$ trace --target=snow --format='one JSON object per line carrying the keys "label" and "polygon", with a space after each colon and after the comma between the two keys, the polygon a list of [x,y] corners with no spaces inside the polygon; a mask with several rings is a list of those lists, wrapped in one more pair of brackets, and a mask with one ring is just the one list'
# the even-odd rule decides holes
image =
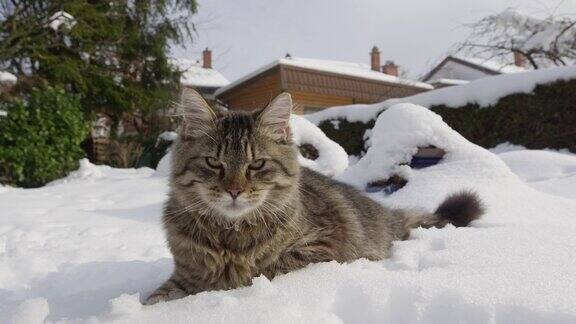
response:
{"label": "snow", "polygon": [[576,199],[576,155],[572,154],[564,154],[550,151],[538,150],[517,150],[502,153],[498,155],[508,166],[511,170],[530,186],[540,191],[567,198]]}
{"label": "snow", "polygon": [[469,83],[469,81],[467,80],[452,79],[440,78],[442,79],[433,80],[433,82],[449,85],[460,85]]}
{"label": "snow", "polygon": [[488,150],[491,152],[497,154],[508,152],[521,150],[525,150],[526,149],[524,146],[520,145],[513,144],[509,142],[503,142],[494,147]]}
{"label": "snow", "polygon": [[505,74],[523,72],[528,70],[526,68],[518,67],[507,62],[502,62],[495,58],[490,59],[474,57],[469,57],[460,55],[451,55],[446,58],[433,70],[423,79],[430,83],[440,83],[452,85],[459,84],[463,84],[473,80],[496,74]]}
{"label": "snow", "polygon": [[388,107],[396,103],[403,102],[408,102],[428,107],[439,105],[444,105],[448,107],[460,107],[470,103],[475,103],[482,107],[487,107],[496,104],[500,98],[504,97],[511,94],[522,93],[531,93],[537,85],[549,83],[561,80],[570,80],[576,78],[576,66],[568,66],[566,67],[558,67],[518,73],[512,74],[500,75],[479,79],[463,85],[435,90],[400,99],[391,99],[384,102],[384,106]]}
{"label": "snow", "polygon": [[[494,147],[489,149],[490,152],[497,154],[514,151],[525,150],[527,150],[527,148],[521,145],[513,144],[509,142],[503,142]],[[574,155],[574,153],[572,153],[567,149],[566,148],[562,149],[557,149],[545,148],[541,151],[546,151],[553,152],[570,155]]]}
{"label": "snow", "polygon": [[576,66],[550,68],[520,73],[492,76],[472,81],[466,84],[438,89],[407,97],[387,100],[383,102],[369,105],[351,105],[328,108],[304,117],[317,125],[325,120],[344,119],[350,122],[367,122],[374,119],[382,111],[398,103],[412,103],[429,108],[433,106],[442,105],[455,108],[475,103],[482,107],[488,107],[497,103],[499,99],[508,95],[519,93],[531,93],[537,85],[550,83],[561,80],[571,80],[576,78]]}
{"label": "snow", "polygon": [[226,86],[230,83],[221,73],[214,69],[203,68],[199,62],[192,60],[179,58],[173,60],[173,63],[179,67],[183,72],[181,79],[181,84],[186,86],[197,87],[211,87],[218,88]]}
{"label": "snow", "polygon": [[18,306],[15,312],[10,320],[10,323],[15,324],[40,324],[45,322],[45,320],[49,313],[49,306],[47,300],[44,298],[36,298],[34,299],[30,299],[23,302]]}
{"label": "snow", "polygon": [[[398,174],[409,181],[411,177],[420,171],[413,170],[407,165],[419,147],[433,146],[444,149],[448,154],[444,158],[448,163],[452,160],[469,159],[488,160],[485,156],[491,156],[490,153],[470,143],[466,139],[446,125],[440,116],[413,104],[397,104],[384,111],[378,118],[370,135],[370,147],[367,152],[356,164],[349,168],[338,178],[342,181],[353,184],[362,189],[371,182],[386,179],[394,174]],[[496,159],[495,165],[491,169],[495,170],[505,165],[500,161]]]}
{"label": "snow", "polygon": [[[394,194],[372,193],[372,197],[389,206],[418,207],[431,212],[447,194],[463,189],[474,189],[485,202],[488,214],[468,228],[416,229],[408,241],[394,242],[391,259],[375,262],[360,260],[347,264],[332,262],[311,265],[304,269],[269,280],[263,277],[255,278],[253,286],[234,290],[209,292],[154,306],[141,306],[140,301],[168,277],[172,269],[171,256],[166,246],[160,223],[161,208],[167,192],[167,178],[156,176],[151,169],[115,169],[83,162],[79,170],[66,178],[39,189],[8,188],[0,192],[0,323],[40,323],[45,320],[65,323],[360,323],[576,323],[576,216],[576,200],[531,188],[534,183],[573,176],[573,156],[549,152],[508,152],[498,156],[469,142],[452,130],[436,115],[425,108],[403,103],[387,110],[378,119],[371,138],[372,144],[365,157],[336,177],[358,186],[398,171],[408,180],[407,185]],[[417,171],[398,166],[420,145],[433,144],[445,149],[448,155],[437,165]],[[564,193],[576,192],[574,183],[557,181]],[[540,161],[547,166],[537,168]],[[309,125],[300,121],[295,125]]]}
{"label": "snow", "polygon": [[58,31],[59,30],[61,26],[63,26],[68,29],[70,29],[75,26],[76,22],[75,18],[70,14],[64,11],[58,11],[50,17],[47,26],[54,30],[54,31]]}
{"label": "snow", "polygon": [[294,143],[298,146],[304,144],[309,144],[315,147],[318,151],[319,157],[315,160],[308,159],[299,154],[298,159],[299,163],[304,166],[328,176],[333,176],[339,174],[348,167],[349,160],[348,155],[344,149],[338,144],[330,139],[315,125],[306,119],[300,116],[292,115],[290,121],[290,125]]}
{"label": "snow", "polygon": [[170,142],[176,141],[179,137],[179,136],[176,132],[172,131],[164,131],[166,132],[162,132],[158,137],[159,139]]}
{"label": "snow", "polygon": [[[533,50],[552,50],[561,53],[566,53],[573,49],[574,43],[576,36],[576,29],[569,18],[557,18],[551,17],[547,19],[541,19],[520,12],[514,9],[510,8],[498,14],[486,17],[483,21],[486,24],[492,24],[495,28],[492,29],[492,33],[501,37],[514,37],[514,43],[515,47],[526,52]],[[565,29],[566,32],[562,34]]]}
{"label": "snow", "polygon": [[476,65],[478,65],[498,73],[508,74],[513,73],[526,72],[527,70],[526,68],[517,66],[513,64],[499,61],[494,58],[490,59],[475,57],[471,57],[460,55],[452,55],[456,58],[470,63]]}
{"label": "snow", "polygon": [[426,83],[403,79],[377,71],[372,70],[370,66],[366,64],[347,62],[328,60],[324,60],[304,58],[289,57],[291,58],[284,58],[279,60],[279,64],[327,72],[357,77],[366,79],[382,81],[393,83],[397,83],[409,85],[425,89],[433,89],[433,87]]}
{"label": "snow", "polygon": [[375,119],[380,112],[385,109],[386,102],[374,104],[361,104],[338,106],[329,108],[310,114],[305,115],[304,117],[313,123],[317,125],[326,120],[330,120],[343,119],[349,122],[360,122],[365,123]]}
{"label": "snow", "polygon": [[9,72],[4,71],[0,71],[0,83],[16,83],[17,81],[17,77],[13,74]]}
{"label": "snow", "polygon": [[280,65],[297,67],[310,70],[326,72],[347,76],[398,84],[403,84],[424,89],[434,89],[431,85],[421,82],[404,79],[390,75],[377,71],[373,71],[369,65],[358,63],[327,60],[305,58],[289,57],[274,61],[236,80],[225,87],[220,88],[216,92],[217,96],[258,75],[275,67]]}
{"label": "snow", "polygon": [[[96,119],[92,122],[92,126],[90,131],[92,138],[96,139],[97,138],[109,138],[112,127],[112,122],[111,118],[103,114],[99,114]],[[119,123],[119,127],[122,126],[122,123]]]}

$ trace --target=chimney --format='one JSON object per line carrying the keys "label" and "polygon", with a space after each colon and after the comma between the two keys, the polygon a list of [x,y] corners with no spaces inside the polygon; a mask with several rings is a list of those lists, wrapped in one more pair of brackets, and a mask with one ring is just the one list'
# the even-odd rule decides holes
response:
{"label": "chimney", "polygon": [[212,52],[207,47],[203,52],[203,68],[210,69],[212,69]]}
{"label": "chimney", "polygon": [[525,66],[526,59],[524,55],[522,53],[515,51],[513,52],[514,56],[514,62],[515,66],[522,68],[526,67]]}
{"label": "chimney", "polygon": [[398,77],[399,73],[399,67],[393,61],[389,60],[387,60],[385,65],[382,66],[382,72],[385,74]]}
{"label": "chimney", "polygon": [[375,71],[380,71],[380,53],[379,49],[375,46],[374,46],[370,54],[371,56],[371,69]]}

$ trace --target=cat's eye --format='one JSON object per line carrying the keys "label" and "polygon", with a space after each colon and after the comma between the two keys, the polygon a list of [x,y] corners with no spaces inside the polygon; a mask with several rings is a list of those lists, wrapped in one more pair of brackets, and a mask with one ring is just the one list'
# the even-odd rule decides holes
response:
{"label": "cat's eye", "polygon": [[222,164],[218,159],[211,157],[206,157],[206,161],[207,165],[213,168],[222,168]]}
{"label": "cat's eye", "polygon": [[259,159],[254,161],[249,165],[249,169],[254,170],[259,170],[263,168],[266,162],[264,159]]}

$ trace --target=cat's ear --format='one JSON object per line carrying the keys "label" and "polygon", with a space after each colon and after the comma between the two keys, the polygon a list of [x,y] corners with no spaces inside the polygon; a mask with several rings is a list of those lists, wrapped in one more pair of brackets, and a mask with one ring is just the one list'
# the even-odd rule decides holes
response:
{"label": "cat's ear", "polygon": [[290,117],[293,105],[291,95],[285,92],[279,95],[265,108],[261,111],[257,113],[257,121],[258,127],[265,131],[270,136],[275,140],[280,141],[284,141],[286,142],[290,140],[290,130],[289,125]]}
{"label": "cat's ear", "polygon": [[180,113],[183,119],[181,132],[183,136],[198,137],[207,133],[215,127],[216,114],[200,94],[194,90],[190,89],[184,89],[182,93],[180,107]]}

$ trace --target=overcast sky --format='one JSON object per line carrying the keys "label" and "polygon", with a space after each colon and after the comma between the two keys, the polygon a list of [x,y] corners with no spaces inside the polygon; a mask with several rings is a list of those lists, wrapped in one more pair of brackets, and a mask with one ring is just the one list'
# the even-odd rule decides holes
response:
{"label": "overcast sky", "polygon": [[369,51],[375,44],[382,51],[382,61],[393,60],[415,78],[425,72],[459,41],[463,40],[469,32],[462,24],[473,22],[486,15],[499,12],[511,6],[531,15],[541,15],[553,13],[564,15],[576,15],[576,0],[358,0],[199,0],[200,8],[195,18],[198,28],[198,34],[194,44],[185,49],[178,48],[174,49],[175,56],[200,60],[202,50],[206,47],[212,48],[214,66],[231,81],[289,53],[295,57],[301,57],[338,60],[369,64]]}

